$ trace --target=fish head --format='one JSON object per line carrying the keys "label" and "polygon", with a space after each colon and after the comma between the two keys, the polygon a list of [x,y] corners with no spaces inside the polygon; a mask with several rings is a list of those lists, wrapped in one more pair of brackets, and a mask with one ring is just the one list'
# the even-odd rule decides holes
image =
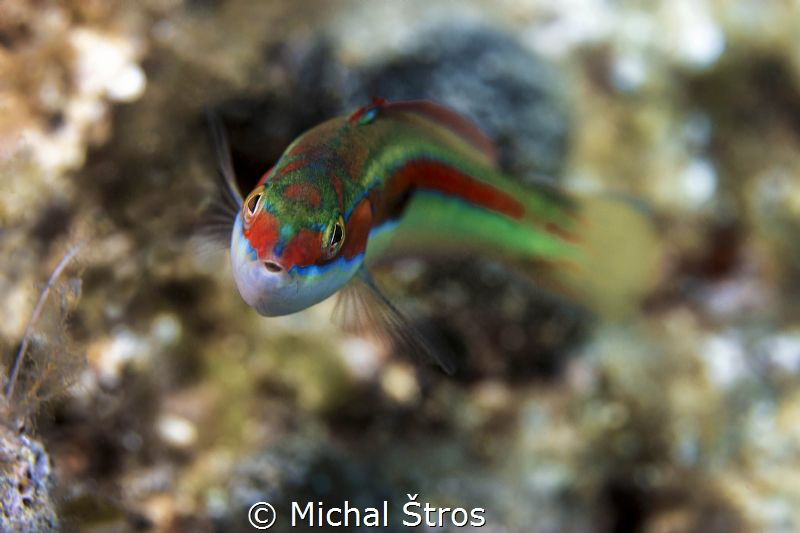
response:
{"label": "fish head", "polygon": [[[234,278],[242,298],[263,316],[278,316],[294,313],[326,299],[346,284],[357,272],[363,261],[369,222],[350,217],[351,223],[346,225],[343,213],[337,208],[326,209],[318,202],[309,202],[302,198],[297,184],[278,184],[266,182],[252,191],[245,200],[234,224],[231,240],[231,261]],[[304,193],[328,196],[326,192],[309,185]]]}

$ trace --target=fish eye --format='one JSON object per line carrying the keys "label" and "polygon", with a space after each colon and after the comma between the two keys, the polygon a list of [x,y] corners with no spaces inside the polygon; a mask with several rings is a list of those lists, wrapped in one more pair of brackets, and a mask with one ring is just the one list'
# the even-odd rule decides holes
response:
{"label": "fish eye", "polygon": [[327,240],[323,240],[323,254],[327,260],[336,255],[341,248],[345,238],[345,226],[342,216],[340,215],[330,228],[328,234]]}
{"label": "fish eye", "polygon": [[263,195],[259,190],[259,192],[253,191],[244,202],[245,208],[244,213],[245,221],[249,221],[257,212]]}

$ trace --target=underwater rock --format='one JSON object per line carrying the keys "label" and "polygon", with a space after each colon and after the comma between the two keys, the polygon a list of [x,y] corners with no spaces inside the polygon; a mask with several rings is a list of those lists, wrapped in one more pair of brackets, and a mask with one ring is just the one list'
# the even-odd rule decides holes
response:
{"label": "underwater rock", "polygon": [[[24,206],[48,207],[43,200],[57,198],[67,204],[75,192],[73,185],[66,177],[67,173],[81,168],[85,162],[87,147],[101,143],[107,138],[110,126],[110,110],[113,103],[135,101],[144,91],[146,83],[139,61],[145,52],[140,34],[144,29],[136,17],[131,17],[123,5],[96,10],[75,2],[44,2],[37,6],[23,1],[9,0],[0,11],[0,74],[3,80],[0,95],[4,111],[0,117],[0,161],[3,165],[3,180],[8,187],[0,199],[0,218],[4,226],[23,221],[31,211]],[[50,190],[53,196],[39,194],[43,190]],[[108,23],[111,18],[117,18],[113,25]]]}
{"label": "underwater rock", "polygon": [[36,440],[24,434],[17,433],[5,426],[0,426],[0,531],[27,533],[55,532],[59,530],[59,523],[51,493],[54,483],[49,457],[43,446]]}
{"label": "underwater rock", "polygon": [[215,524],[218,530],[237,532],[251,531],[252,527],[247,521],[247,511],[255,502],[270,502],[275,508],[277,517],[276,526],[288,530],[292,511],[292,502],[321,502],[340,507],[345,500],[351,507],[368,508],[382,508],[383,500],[390,500],[394,493],[388,482],[369,469],[362,460],[346,451],[324,446],[319,435],[309,436],[296,435],[279,441],[262,451],[243,459],[237,466],[228,484],[227,494],[230,500],[226,506],[224,515],[216,517]]}
{"label": "underwater rock", "polygon": [[498,146],[501,167],[512,176],[521,179],[558,178],[563,169],[569,142],[571,123],[563,71],[527,50],[512,36],[499,30],[481,26],[467,27],[452,25],[421,32],[414,41],[414,46],[357,70],[346,98],[347,108],[354,108],[376,96],[390,100],[413,99],[428,99],[445,104],[476,122]]}

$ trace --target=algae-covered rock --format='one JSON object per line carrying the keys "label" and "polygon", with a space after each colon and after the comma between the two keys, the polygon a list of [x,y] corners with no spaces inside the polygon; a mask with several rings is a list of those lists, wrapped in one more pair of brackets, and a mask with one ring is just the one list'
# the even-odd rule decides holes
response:
{"label": "algae-covered rock", "polygon": [[473,120],[499,147],[501,166],[511,175],[521,179],[558,179],[564,167],[572,123],[569,110],[569,95],[565,74],[546,60],[526,49],[516,40],[501,30],[479,25],[440,25],[421,32],[407,48],[361,69],[346,100],[350,108],[375,96],[391,100],[406,99],[429,99],[449,106]]}
{"label": "algae-covered rock", "polygon": [[55,481],[50,462],[50,458],[40,442],[18,431],[14,431],[6,426],[0,426],[0,531],[27,533],[52,532],[59,531],[59,523],[56,504],[52,496]]}

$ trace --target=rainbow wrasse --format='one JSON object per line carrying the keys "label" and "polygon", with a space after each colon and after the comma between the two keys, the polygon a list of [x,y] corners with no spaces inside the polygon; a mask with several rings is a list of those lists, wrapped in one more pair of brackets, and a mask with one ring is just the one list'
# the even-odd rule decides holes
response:
{"label": "rainbow wrasse", "polygon": [[[238,289],[244,300],[262,315],[273,316],[295,313],[325,299],[353,282],[368,287],[396,325],[403,322],[402,316],[376,286],[367,270],[371,260],[392,244],[391,235],[402,234],[404,243],[440,249],[460,248],[506,257],[547,261],[557,264],[581,265],[597,277],[614,277],[613,267],[605,274],[596,258],[614,250],[602,242],[608,232],[595,230],[609,226],[608,213],[591,214],[585,201],[580,202],[546,185],[534,186],[518,184],[500,172],[492,143],[475,125],[453,111],[429,101],[404,101],[388,103],[378,99],[347,116],[328,120],[298,137],[244,199],[237,191],[229,158],[222,150],[222,174],[225,179],[233,224],[230,239],[231,264]],[[631,233],[629,222],[617,223]]]}

